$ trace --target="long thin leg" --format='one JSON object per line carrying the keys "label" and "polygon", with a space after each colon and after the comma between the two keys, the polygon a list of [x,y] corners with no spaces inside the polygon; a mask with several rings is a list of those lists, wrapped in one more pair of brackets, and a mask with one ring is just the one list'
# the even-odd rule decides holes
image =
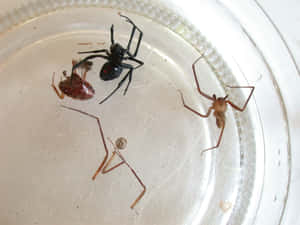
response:
{"label": "long thin leg", "polygon": [[60,106],[70,110],[76,111],[80,113],[88,116],[93,118],[97,120],[98,125],[100,133],[102,140],[104,146],[105,152],[106,153],[104,158],[99,167],[93,176],[92,178],[94,181],[96,177],[101,170],[105,163],[108,157],[108,149],[105,141],[104,134],[104,133],[101,126],[100,119],[100,118],[96,116],[80,110],[75,108],[70,107],[62,105]]}
{"label": "long thin leg", "polygon": [[234,88],[251,88],[251,91],[246,101],[243,106],[242,108],[241,106],[241,108],[236,105],[230,101],[228,100],[225,102],[228,103],[235,109],[240,111],[244,111],[254,91],[255,87],[253,86],[229,86],[227,87]]}
{"label": "long thin leg", "polygon": [[[127,51],[128,55],[132,57],[136,57],[137,54],[140,46],[141,41],[143,36],[143,32],[139,29],[131,19],[126,16],[119,14],[121,17],[125,18],[127,22],[129,22],[133,26],[130,37],[127,47]],[[130,49],[131,43],[136,29],[137,30],[138,30],[140,34],[139,35],[137,45],[135,50],[133,54],[130,53]]]}
{"label": "long thin leg", "polygon": [[123,94],[124,95],[126,95],[128,89],[131,83],[132,79],[132,73],[133,69],[132,69],[127,73],[129,74],[128,77],[128,82]]}
{"label": "long thin leg", "polygon": [[118,84],[117,86],[109,95],[99,102],[99,104],[102,104],[103,103],[111,97],[123,84],[124,82],[127,78],[129,76],[128,74],[128,72]]}
{"label": "long thin leg", "polygon": [[128,89],[132,80],[132,74],[133,70],[139,67],[140,66],[142,65],[138,65],[137,67],[133,67],[132,65],[123,63],[121,64],[123,68],[125,68],[129,69],[129,70],[126,75],[128,75],[128,82],[123,94],[124,95],[126,95]]}
{"label": "long thin leg", "polygon": [[111,43],[113,46],[114,42],[114,26],[112,23],[110,30]]}
{"label": "long thin leg", "polygon": [[64,99],[64,93],[59,93],[59,92],[54,83],[55,72],[54,74],[53,72],[52,83],[51,85],[57,95],[60,99]]}
{"label": "long thin leg", "polygon": [[221,127],[221,131],[219,136],[218,141],[216,145],[210,148],[206,149],[201,152],[201,156],[204,152],[211,150],[212,150],[219,147],[223,134],[224,128],[225,128],[225,124]]}
{"label": "long thin leg", "polygon": [[198,81],[196,72],[195,68],[195,64],[204,56],[202,54],[198,59],[197,58],[193,64],[192,63],[192,68],[194,76],[195,81],[197,86],[198,92],[203,96],[207,98],[207,99],[214,100],[213,97],[210,96],[202,91],[201,92],[200,86]]}
{"label": "long thin leg", "polygon": [[213,108],[214,107],[210,107],[207,112],[206,114],[202,114],[192,108],[187,105],[186,104],[184,100],[183,93],[179,90],[178,90],[181,96],[181,99],[184,107],[186,108],[197,115],[202,117],[206,117],[205,118],[209,116]]}
{"label": "long thin leg", "polygon": [[127,52],[131,53],[130,52],[130,49],[132,40],[135,33],[136,28],[137,27],[133,26],[130,37],[128,44],[127,45],[127,49],[126,47]]}
{"label": "long thin leg", "polygon": [[116,154],[115,150],[112,155],[104,167],[103,166],[102,174],[105,174],[115,169],[125,163],[124,162],[124,161],[121,162],[115,165],[108,169],[107,168],[110,164],[114,158]]}
{"label": "long thin leg", "polygon": [[137,174],[134,169],[130,166],[122,155],[117,149],[116,152],[122,161],[124,162],[134,175],[138,181],[141,186],[142,186],[143,190],[138,196],[135,200],[131,205],[130,208],[133,209],[137,203],[138,203],[145,193],[146,191],[146,187],[143,183],[142,181]]}
{"label": "long thin leg", "polygon": [[100,57],[101,58],[108,59],[108,56],[98,54],[96,55],[92,55],[88,56],[82,60],[77,63],[78,64],[73,65],[72,69],[72,73],[71,77],[72,79],[73,72],[76,68],[80,67],[82,64],[91,59]]}
{"label": "long thin leg", "polygon": [[[140,60],[136,59],[132,57],[124,57],[124,60],[130,60],[135,62],[139,64],[140,65],[138,65],[135,67],[133,68],[136,69],[144,65],[144,62]],[[121,64],[124,65],[124,64],[125,63]],[[128,63],[127,65],[129,65]]]}
{"label": "long thin leg", "polygon": [[78,54],[82,54],[93,53],[103,53],[104,52],[108,55],[109,54],[108,50],[104,49],[99,49],[101,50],[94,50],[88,51],[78,52]]}

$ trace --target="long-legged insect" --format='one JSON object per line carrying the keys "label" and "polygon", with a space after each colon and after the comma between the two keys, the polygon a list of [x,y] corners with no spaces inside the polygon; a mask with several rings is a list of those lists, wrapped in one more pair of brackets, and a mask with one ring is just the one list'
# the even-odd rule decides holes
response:
{"label": "long-legged insect", "polygon": [[[146,186],[145,186],[140,178],[135,171],[126,160],[120,152],[119,150],[121,150],[125,149],[127,144],[127,140],[125,138],[121,137],[116,140],[115,144],[109,139],[114,149],[114,150],[111,157],[110,157],[108,161],[107,162],[108,154],[108,150],[105,139],[103,130],[102,129],[101,125],[100,118],[96,116],[80,110],[70,107],[62,105],[62,107],[66,108],[70,110],[76,111],[83,114],[93,118],[96,119],[98,124],[101,136],[102,141],[105,149],[106,154],[98,169],[96,171],[92,178],[94,181],[99,172],[105,174],[111,171],[124,164],[129,168],[141,186],[142,186],[143,190],[131,205],[130,208],[133,209],[137,203],[138,203],[145,193],[146,191]],[[121,160],[121,162],[109,168],[108,167],[114,159],[115,155],[119,155],[118,156]]]}
{"label": "long-legged insect", "polygon": [[202,91],[199,84],[195,68],[195,64],[203,57],[202,55],[192,64],[192,68],[196,85],[198,90],[199,94],[212,101],[213,102],[211,106],[209,108],[206,114],[202,114],[197,111],[189,106],[185,103],[183,95],[181,91],[179,90],[181,97],[182,102],[185,108],[186,108],[197,115],[206,118],[211,114],[212,110],[214,110],[213,116],[214,115],[216,119],[216,123],[217,127],[221,129],[221,131],[218,139],[217,144],[209,148],[202,150],[201,154],[204,152],[218,148],[220,144],[225,126],[226,120],[225,113],[227,109],[227,104],[228,104],[236,110],[243,112],[247,106],[248,103],[253,93],[255,87],[253,86],[228,86],[226,87],[233,88],[248,88],[252,89],[246,101],[243,106],[244,107],[239,107],[229,100],[226,100],[228,96],[227,94],[225,97],[219,97],[217,98],[215,94],[211,96]]}

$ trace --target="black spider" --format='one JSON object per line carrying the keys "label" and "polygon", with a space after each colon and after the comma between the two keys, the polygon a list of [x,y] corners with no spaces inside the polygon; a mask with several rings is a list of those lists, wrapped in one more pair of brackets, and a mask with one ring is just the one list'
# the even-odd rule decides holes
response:
{"label": "black spider", "polygon": [[[140,44],[142,39],[143,33],[133,22],[132,20],[127,17],[123,15],[119,14],[122,17],[133,26],[132,29],[129,41],[125,50],[119,43],[115,43],[114,38],[114,27],[112,24],[110,31],[111,38],[111,42],[110,51],[106,49],[96,50],[83,52],[79,52],[79,54],[92,53],[106,53],[104,54],[95,54],[88,56],[76,64],[72,68],[72,74],[75,69],[79,67],[84,63],[89,60],[98,57],[106,59],[107,61],[102,67],[100,74],[100,78],[105,81],[112,80],[118,78],[124,69],[130,69],[127,73],[118,84],[116,88],[106,97],[98,104],[102,104],[104,102],[116,92],[122,85],[128,77],[128,83],[125,89],[123,94],[125,95],[131,82],[132,78],[132,71],[140,67],[144,64],[142,61],[135,58],[138,52]],[[136,48],[133,54],[130,52],[130,48],[132,40],[136,30],[139,32],[139,36]],[[133,65],[127,63],[123,63],[124,60],[130,60],[136,62],[138,65],[134,67]]]}

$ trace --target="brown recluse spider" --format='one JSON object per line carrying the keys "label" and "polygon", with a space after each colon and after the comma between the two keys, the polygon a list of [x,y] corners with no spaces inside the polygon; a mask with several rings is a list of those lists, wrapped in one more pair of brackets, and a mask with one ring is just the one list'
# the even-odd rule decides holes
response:
{"label": "brown recluse spider", "polygon": [[[127,144],[127,140],[123,137],[118,138],[114,144],[109,137],[108,139],[111,143],[114,149],[111,156],[107,162],[108,154],[108,150],[104,136],[104,133],[101,126],[100,118],[96,116],[78,109],[62,105],[61,106],[67,109],[75,111],[93,118],[97,120],[98,126],[100,131],[101,137],[104,147],[106,154],[104,158],[99,167],[95,173],[92,178],[94,181],[99,172],[105,174],[111,171],[124,164],[129,168],[139,183],[143,188],[143,190],[131,205],[130,208],[133,209],[137,203],[138,203],[145,193],[146,191],[146,187],[135,171],[129,164],[122,155],[119,150],[123,150],[125,149]],[[121,160],[121,162],[109,168],[108,167],[111,163],[115,156],[115,155],[119,155],[118,156]]]}
{"label": "brown recluse spider", "polygon": [[201,152],[202,155],[202,153],[219,147],[223,134],[223,133],[225,126],[226,120],[225,113],[227,109],[227,104],[228,104],[236,110],[243,112],[247,106],[248,103],[253,93],[255,87],[253,86],[228,86],[226,87],[233,88],[248,88],[252,89],[246,101],[243,106],[244,107],[239,107],[229,100],[226,100],[228,96],[227,94],[225,97],[219,97],[217,98],[215,94],[211,96],[203,92],[200,88],[200,86],[197,77],[195,68],[195,64],[204,56],[202,55],[197,59],[196,59],[192,66],[194,77],[197,87],[197,89],[200,94],[201,95],[210,100],[214,102],[212,104],[209,108],[206,114],[202,114],[185,104],[184,98],[182,92],[179,90],[184,107],[186,108],[197,115],[201,117],[205,117],[206,119],[211,113],[213,109],[214,111],[213,115],[214,115],[216,119],[216,123],[217,127],[221,129],[221,131],[216,145],[212,147],[206,149]]}

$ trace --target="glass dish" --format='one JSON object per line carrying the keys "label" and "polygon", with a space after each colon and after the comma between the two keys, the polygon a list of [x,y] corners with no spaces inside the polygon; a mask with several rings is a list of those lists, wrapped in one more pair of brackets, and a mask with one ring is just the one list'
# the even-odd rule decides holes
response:
{"label": "glass dish", "polygon": [[[251,224],[258,208],[264,183],[265,155],[265,142],[269,140],[270,125],[266,130],[261,118],[260,104],[255,98],[263,92],[257,89],[245,112],[238,112],[229,107],[226,116],[226,125],[220,148],[200,155],[202,150],[215,145],[220,131],[212,114],[208,119],[195,116],[183,107],[178,90],[182,91],[188,104],[201,112],[206,112],[211,103],[197,93],[191,65],[202,53],[204,57],[196,66],[200,86],[207,94],[221,96],[229,95],[229,99],[242,106],[248,96],[249,90],[229,88],[225,85],[256,85],[265,81],[259,74],[249,79],[248,72],[233,57],[224,59],[196,27],[185,17],[171,8],[152,1],[57,1],[53,0],[29,4],[11,13],[1,22],[0,55],[0,69],[3,80],[1,84],[1,125],[2,154],[0,163],[1,191],[1,224],[196,224]],[[117,85],[118,81],[104,82],[99,79],[99,72],[105,60],[95,58],[93,68],[88,74],[87,80],[92,84],[96,92],[94,98],[88,101],[73,100],[67,97],[61,101],[50,86],[54,72],[57,85],[64,69],[70,72],[72,59],[79,59],[77,52],[103,48],[108,49],[110,44],[110,25],[114,24],[116,41],[124,45],[128,42],[131,26],[119,16],[119,12],[131,18],[144,33],[138,57],[146,64],[134,72],[132,83],[127,94],[123,96],[124,87],[102,105],[97,104]],[[91,178],[105,155],[96,121],[86,116],[61,108],[62,104],[99,116],[105,136],[113,140],[125,136],[129,144],[123,155],[140,176],[148,191],[135,208],[131,211],[130,206],[141,190],[128,168],[120,167],[110,174],[100,175],[93,182]],[[107,140],[110,154],[113,148]],[[278,150],[279,155],[285,150]]]}

